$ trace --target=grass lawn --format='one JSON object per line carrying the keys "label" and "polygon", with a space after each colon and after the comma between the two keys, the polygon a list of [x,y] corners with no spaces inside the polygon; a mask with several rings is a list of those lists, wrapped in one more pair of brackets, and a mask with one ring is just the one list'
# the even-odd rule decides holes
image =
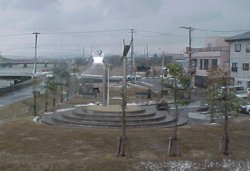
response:
{"label": "grass lawn", "polygon": [[[168,140],[172,133],[172,128],[158,128],[128,129],[127,134],[129,141],[132,154],[132,158],[127,157],[116,157],[117,137],[121,136],[121,130],[117,129],[97,128],[75,128],[55,126],[34,123],[32,120],[32,99],[14,104],[0,109],[0,170],[9,171],[17,170],[24,171],[56,170],[65,171],[74,170],[75,171],[87,170],[106,171],[149,170],[178,170],[235,170],[246,170],[250,169],[250,121],[247,116],[243,119],[238,118],[232,119],[229,126],[230,146],[230,156],[224,157],[219,154],[219,150],[220,138],[223,133],[223,127],[221,124],[184,126],[178,129],[178,135],[181,141],[181,157],[172,158],[167,156],[168,146]],[[58,108],[70,106],[72,102],[56,107]],[[41,100],[39,109],[42,111],[43,107]],[[82,100],[76,98],[73,102],[79,102]],[[83,102],[89,102],[88,100]]]}
{"label": "grass lawn", "polygon": [[208,160],[212,162],[220,161],[226,159],[242,161],[250,158],[250,137],[249,133],[250,125],[250,121],[243,121],[239,122],[235,121],[230,124],[230,139],[231,137],[230,149],[231,155],[228,157],[223,157],[218,153],[220,136],[222,135],[222,127],[220,124],[203,126],[184,126],[179,129],[179,136],[181,140],[181,145],[182,157],[173,158],[167,157],[168,139],[171,134],[171,129],[158,128],[144,129],[128,129],[128,134],[130,146],[132,154],[132,158],[126,157],[116,157],[116,153],[117,137],[121,135],[120,130],[116,129],[86,128],[71,128],[39,124],[33,123],[31,117],[20,119],[0,123],[0,170],[80,170],[150,170],[147,164],[156,165],[158,167],[167,168],[166,162],[173,161],[186,161],[193,162],[199,165],[204,165],[204,160]]}

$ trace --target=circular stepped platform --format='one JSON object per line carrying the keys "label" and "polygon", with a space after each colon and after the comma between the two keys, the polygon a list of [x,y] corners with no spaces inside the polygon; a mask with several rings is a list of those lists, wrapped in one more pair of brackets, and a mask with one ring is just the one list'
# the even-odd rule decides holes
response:
{"label": "circular stepped platform", "polygon": [[[43,115],[41,119],[42,123],[57,125],[73,126],[84,127],[104,127],[117,128],[121,127],[121,115],[122,113],[120,105],[111,105],[109,106],[90,106],[83,108],[79,108],[72,110],[60,112],[56,112],[52,114],[47,115]],[[156,111],[154,106],[127,106],[126,113],[126,126],[129,127],[172,127],[174,124],[174,117],[170,115],[163,111]],[[179,118],[178,125],[184,125],[187,123],[187,119],[183,118]]]}

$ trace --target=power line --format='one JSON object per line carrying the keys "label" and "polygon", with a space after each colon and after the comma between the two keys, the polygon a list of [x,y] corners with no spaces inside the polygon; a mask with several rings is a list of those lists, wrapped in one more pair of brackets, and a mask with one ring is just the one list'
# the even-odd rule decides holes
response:
{"label": "power line", "polygon": [[[50,35],[55,34],[86,34],[97,33],[112,32],[117,32],[128,31],[131,29],[115,29],[111,30],[103,30],[87,31],[75,31],[69,32],[65,31],[61,32],[40,32],[40,34],[52,34]],[[31,35],[34,33],[29,32],[31,33],[20,33],[4,34],[0,34],[0,37],[11,37],[18,36]]]}
{"label": "power line", "polygon": [[[143,30],[139,30],[139,34],[140,32],[149,33],[158,34],[154,36],[165,36],[176,37],[183,38],[187,38],[188,36],[183,35],[175,34],[164,32],[158,32]],[[192,36],[193,39],[203,39],[206,37]],[[150,37],[154,37],[152,36],[151,36]],[[146,36],[148,37],[150,36]]]}
{"label": "power line", "polygon": [[79,48],[74,48],[76,49],[70,48],[72,49],[68,48],[51,48],[43,47],[39,47],[40,50],[46,50],[59,51],[73,51],[71,52],[76,51],[81,51],[81,49]]}
{"label": "power line", "polygon": [[22,47],[20,48],[8,48],[0,49],[0,51],[14,50],[18,50],[29,49],[33,49],[35,47]]}
{"label": "power line", "polygon": [[65,32],[45,32],[41,34],[88,34],[97,33],[112,32],[117,32],[128,31],[131,29],[119,29],[115,30],[102,30],[88,31],[79,31]]}
{"label": "power line", "polygon": [[4,34],[0,35],[0,37],[10,37],[19,36],[32,35],[32,33],[17,33],[13,34]]}
{"label": "power line", "polygon": [[140,32],[151,33],[155,34],[168,36],[177,37],[182,37],[182,38],[187,36],[175,34],[164,32],[157,32],[145,30],[137,30]]}
{"label": "power line", "polygon": [[246,30],[213,30],[207,29],[197,28],[193,28],[198,31],[210,32],[225,33],[229,33],[242,32],[249,31],[250,29]]}

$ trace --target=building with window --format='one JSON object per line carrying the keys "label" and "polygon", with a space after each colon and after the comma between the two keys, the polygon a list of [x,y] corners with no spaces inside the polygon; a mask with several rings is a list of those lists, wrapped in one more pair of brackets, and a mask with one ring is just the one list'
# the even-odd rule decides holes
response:
{"label": "building with window", "polygon": [[208,73],[208,69],[213,68],[215,68],[219,66],[224,68],[227,70],[229,67],[229,44],[225,41],[225,37],[211,37],[205,39],[205,47],[199,48],[192,48],[192,74],[194,75],[194,79],[193,81],[195,86],[200,87],[205,87],[206,85],[206,81]]}
{"label": "building with window", "polygon": [[242,85],[246,88],[249,88],[250,86],[250,39],[250,31],[248,32],[230,37],[224,40],[230,44],[230,75],[235,85]]}

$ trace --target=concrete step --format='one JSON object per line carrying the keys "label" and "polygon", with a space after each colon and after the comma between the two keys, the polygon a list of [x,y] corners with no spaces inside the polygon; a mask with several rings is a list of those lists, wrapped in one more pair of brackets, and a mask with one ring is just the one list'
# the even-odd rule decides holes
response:
{"label": "concrete step", "polygon": [[[48,115],[43,115],[41,119],[43,123],[55,125],[71,126],[78,127],[90,127],[121,128],[121,112],[102,112],[87,110],[80,108],[68,111],[56,112],[52,114]],[[174,126],[174,117],[171,115],[166,113],[166,111],[156,111],[155,107],[149,106],[144,106],[136,112],[132,112],[126,113],[126,126],[130,128],[143,127],[170,127]],[[180,118],[177,125],[182,125],[187,123],[187,118]]]}
{"label": "concrete step", "polygon": [[[68,120],[75,121],[97,121],[112,122],[120,122],[121,118],[119,114],[119,116],[108,117],[101,115],[103,116],[88,116],[83,116],[85,115],[80,116],[73,114],[67,113],[63,113],[59,115],[55,115],[52,117],[57,117]],[[129,122],[141,122],[154,121],[161,120],[166,118],[166,115],[162,113],[160,113],[156,115],[156,113],[151,113],[146,116],[148,117],[139,117],[133,116],[135,117],[130,117],[126,116],[126,121]]]}
{"label": "concrete step", "polygon": [[[45,116],[48,118],[46,119],[42,118],[42,122],[47,124],[54,125],[70,126],[75,127],[94,127],[113,128],[119,128],[121,127],[121,123],[119,122],[99,122],[91,121],[77,122],[66,120],[61,120],[57,118],[53,118],[49,116]],[[172,127],[175,125],[173,117],[170,118],[168,117],[164,119],[164,120],[152,122],[138,122],[134,123],[130,122],[126,122],[126,127],[131,128],[137,128],[156,127]],[[187,124],[187,119],[185,118],[180,118],[177,124],[179,126]]]}
{"label": "concrete step", "polygon": [[[122,114],[123,113],[113,112],[104,112],[106,113],[100,112],[101,113],[97,112],[85,111],[80,109],[76,109],[72,111],[72,115],[75,115],[77,117],[87,117],[104,118],[102,117],[111,118],[120,118]],[[145,112],[145,110],[142,114],[142,112],[138,113],[126,113],[126,117],[128,118],[132,118],[135,117],[137,118],[142,117],[140,118],[150,117],[154,116],[156,113],[157,112],[149,111]]]}

